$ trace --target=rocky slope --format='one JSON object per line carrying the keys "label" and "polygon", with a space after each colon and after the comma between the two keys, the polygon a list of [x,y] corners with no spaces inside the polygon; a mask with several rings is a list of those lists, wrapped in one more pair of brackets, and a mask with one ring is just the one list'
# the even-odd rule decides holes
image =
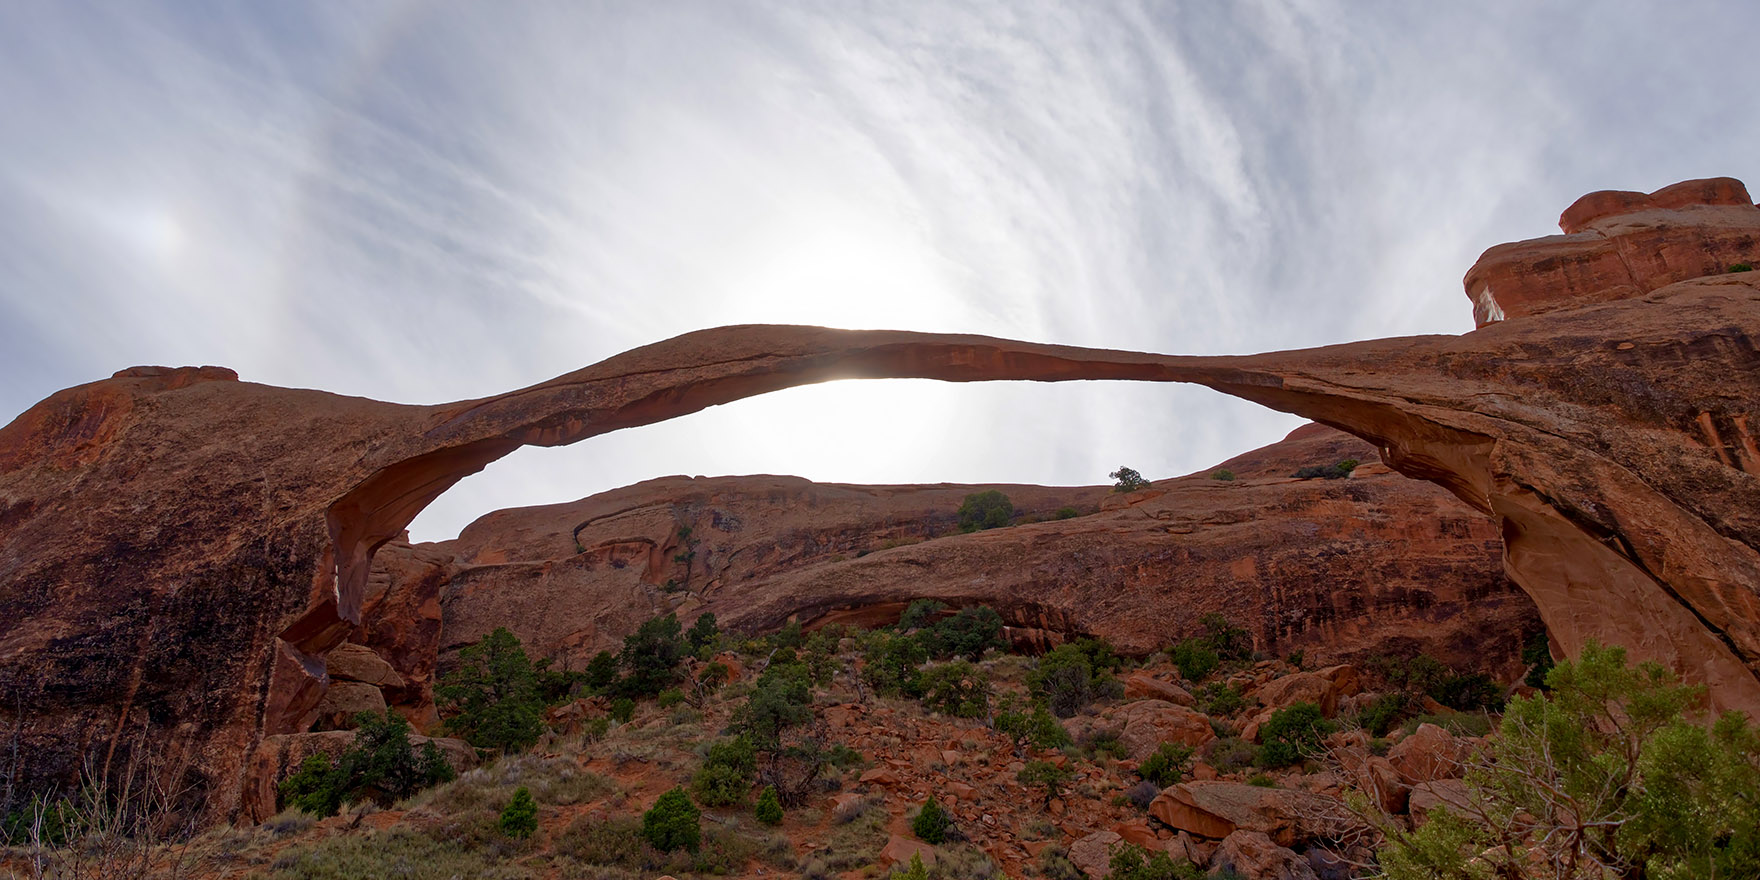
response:
{"label": "rocky slope", "polygon": [[[300,730],[330,685],[324,657],[361,627],[376,553],[440,492],[520,445],[558,445],[788,386],[839,378],[912,377],[952,381],[1118,379],[1192,382],[1322,422],[1368,440],[1394,471],[1439,483],[1497,524],[1509,577],[1533,598],[1558,648],[1570,653],[1592,638],[1623,644],[1707,684],[1714,706],[1760,712],[1760,459],[1750,425],[1760,403],[1754,335],[1760,328],[1760,282],[1752,272],[1709,274],[1725,261],[1760,262],[1760,212],[1734,180],[1674,186],[1644,200],[1596,195],[1582,201],[1637,213],[1578,212],[1607,239],[1634,228],[1617,261],[1488,253],[1507,276],[1542,278],[1550,308],[1522,315],[1497,281],[1480,330],[1458,337],[1413,337],[1239,357],[1186,357],[1053,346],[969,336],[757,326],[704,330],[622,354],[540,385],[481,400],[417,407],[242,383],[220,368],[140,368],[53,395],[0,431],[0,715],[22,744],[16,777],[28,787],[71,776],[88,755],[107,765],[134,742],[163,741],[212,817],[236,815],[248,756],[264,736]],[[1675,259],[1715,237],[1715,251],[1697,262]],[[1560,244],[1566,256],[1599,248],[1594,238]],[[1645,256],[1668,271],[1636,271]]]}

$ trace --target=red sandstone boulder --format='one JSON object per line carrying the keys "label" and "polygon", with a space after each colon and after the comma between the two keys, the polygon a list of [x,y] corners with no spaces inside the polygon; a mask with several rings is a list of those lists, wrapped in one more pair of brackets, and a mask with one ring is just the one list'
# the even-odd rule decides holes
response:
{"label": "red sandstone boulder", "polygon": [[1348,664],[1341,664],[1318,670],[1296,673],[1272,680],[1257,689],[1254,695],[1261,705],[1273,710],[1287,707],[1298,702],[1305,702],[1315,704],[1327,718],[1337,715],[1340,698],[1360,693],[1360,675],[1356,667]]}
{"label": "red sandstone boulder", "polygon": [[1097,831],[1086,835],[1070,844],[1068,851],[1068,858],[1076,867],[1093,880],[1103,880],[1110,872],[1110,862],[1113,849],[1119,845],[1123,839],[1120,834],[1110,831]]}
{"label": "red sandstone boulder", "polygon": [[1110,713],[1111,720],[1122,725],[1119,738],[1129,758],[1138,761],[1146,759],[1164,742],[1175,742],[1196,748],[1216,738],[1207,716],[1193,709],[1160,700],[1141,700],[1122,706]]}
{"label": "red sandstone boulder", "polygon": [[1420,725],[1414,733],[1398,742],[1389,750],[1387,758],[1407,786],[1443,779],[1458,779],[1464,774],[1464,766],[1471,749],[1443,728],[1427,723]]}
{"label": "red sandstone boulder", "polygon": [[1213,869],[1230,870],[1250,880],[1318,880],[1307,859],[1284,847],[1278,845],[1266,834],[1249,830],[1237,830],[1223,840],[1211,858]]}
{"label": "red sandstone boulder", "polygon": [[1433,781],[1419,783],[1410,789],[1409,810],[1414,823],[1424,822],[1437,808],[1445,808],[1458,813],[1464,811],[1471,803],[1465,781],[1457,779],[1441,779]]}
{"label": "red sandstone boulder", "polygon": [[1342,805],[1332,798],[1301,791],[1262,787],[1223,781],[1201,782],[1193,781],[1174,785],[1163,791],[1150,805],[1151,815],[1171,827],[1201,837],[1221,840],[1240,828],[1269,834],[1280,845],[1288,845],[1315,837],[1336,835],[1355,826]]}
{"label": "red sandstone boulder", "polygon": [[1196,702],[1191,693],[1176,684],[1156,677],[1139,669],[1124,678],[1124,699],[1156,699],[1182,706],[1191,706]]}

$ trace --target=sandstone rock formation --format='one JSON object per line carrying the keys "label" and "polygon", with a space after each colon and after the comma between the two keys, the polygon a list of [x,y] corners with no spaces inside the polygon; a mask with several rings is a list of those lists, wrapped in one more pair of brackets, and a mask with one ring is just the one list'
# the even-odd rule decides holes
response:
{"label": "sandstone rock formation", "polygon": [[[1760,330],[1760,281],[1753,272],[1706,274],[1726,260],[1760,261],[1760,253],[1695,233],[1707,212],[1754,217],[1751,206],[1676,204],[1677,195],[1727,190],[1714,183],[1674,188],[1620,248],[1625,264],[1646,256],[1668,271],[1630,270],[1621,283],[1600,287],[1600,270],[1549,274],[1557,253],[1536,253],[1523,277],[1555,277],[1565,291],[1526,315],[1495,281],[1491,298],[1505,319],[1460,337],[1412,337],[1238,357],[1185,357],[1043,345],[969,336],[746,325],[701,331],[634,350],[539,385],[483,400],[409,407],[239,382],[222,368],[137,368],[53,395],[0,430],[0,722],[14,729],[23,757],[14,775],[26,788],[73,776],[88,755],[102,764],[151,743],[190,770],[210,816],[237,815],[247,758],[265,736],[303,731],[328,682],[323,656],[361,629],[375,554],[441,491],[521,445],[558,445],[794,385],[846,378],[909,377],[954,381],[1115,379],[1191,382],[1322,422],[1368,440],[1395,471],[1439,483],[1498,524],[1508,575],[1533,597],[1559,651],[1574,652],[1589,638],[1620,644],[1707,684],[1714,708],[1760,709],[1760,456],[1751,423],[1760,406],[1755,333]],[[1715,257],[1690,265],[1670,257],[1677,232]],[[1526,259],[1491,253],[1470,279],[1502,277],[1489,270]]]}
{"label": "sandstone rock formation", "polygon": [[[506,625],[537,653],[579,667],[594,651],[617,648],[623,635],[654,614],[714,612],[724,625],[763,631],[794,617],[805,623],[890,624],[913,598],[936,598],[956,607],[984,604],[999,609],[1015,642],[1035,645],[1078,634],[1101,634],[1129,653],[1143,654],[1196,631],[1203,614],[1220,611],[1249,629],[1262,650],[1309,650],[1314,659],[1424,650],[1458,665],[1509,674],[1532,607],[1502,575],[1498,534],[1485,518],[1433,486],[1370,467],[1351,480],[1295,480],[1289,475],[1301,466],[1374,456],[1374,448],[1349,435],[1311,424],[1279,443],[1224,462],[1237,479],[1213,481],[1208,470],[1129,494],[1111,494],[1109,487],[957,486],[855,486],[816,484],[794,477],[661,478],[570,503],[495,512],[470,525],[456,541],[423,546],[422,552],[454,560],[442,588],[445,652]],[[958,534],[954,514],[966,493],[1000,489],[1036,522],[973,534]],[[1162,682],[1163,697],[1190,704],[1175,685]],[[1068,505],[1085,515],[1059,521],[1054,512]],[[372,582],[398,582],[376,565]],[[521,612],[536,605],[548,609],[541,619]]]}

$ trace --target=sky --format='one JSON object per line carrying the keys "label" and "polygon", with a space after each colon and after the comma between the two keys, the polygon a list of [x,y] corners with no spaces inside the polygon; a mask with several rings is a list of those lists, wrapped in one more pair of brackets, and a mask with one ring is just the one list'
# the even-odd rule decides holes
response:
{"label": "sky", "polygon": [[[1471,331],[1461,275],[1488,246],[1555,233],[1558,213],[1595,189],[1651,190],[1686,178],[1728,175],[1757,182],[1760,5],[1749,2],[1374,2],[1370,0],[846,2],[731,0],[272,3],[8,1],[0,19],[0,423],[54,392],[139,364],[232,366],[244,380],[419,404],[480,397],[535,383],[640,345],[708,326],[758,322],[976,333],[1045,342],[1175,353],[1252,353],[1390,336]],[[1129,383],[950,383],[871,379],[792,389],[558,449],[523,449],[449,491],[411,526],[415,540],[443,540],[494,508],[565,501],[661,475],[783,473],[830,481],[1097,484],[1122,463],[1156,479],[1195,471],[1283,436],[1300,420],[1199,388]]]}

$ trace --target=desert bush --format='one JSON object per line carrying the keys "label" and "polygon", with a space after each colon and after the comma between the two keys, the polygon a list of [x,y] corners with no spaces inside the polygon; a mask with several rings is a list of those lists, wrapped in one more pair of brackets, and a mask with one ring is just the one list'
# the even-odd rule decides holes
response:
{"label": "desert bush", "polygon": [[711,612],[705,612],[699,615],[689,630],[685,632],[684,637],[691,654],[708,659],[704,655],[715,648],[721,638],[716,616]]}
{"label": "desert bush", "polygon": [[1360,726],[1375,737],[1384,736],[1408,714],[1412,703],[1411,698],[1402,691],[1380,695],[1359,713],[1358,720]]}
{"label": "desert bush", "polygon": [[1321,478],[1328,479],[1338,479],[1348,477],[1351,472],[1360,463],[1354,459],[1346,459],[1332,465],[1302,467],[1292,474],[1293,477],[1301,479]]}
{"label": "desert bush", "polygon": [[1038,787],[1043,789],[1045,806],[1048,810],[1051,803],[1073,778],[1073,771],[1065,767],[1061,767],[1048,761],[1037,760],[1026,763],[1016,776],[1017,781],[1028,787]]}
{"label": "desert bush", "polygon": [[782,822],[784,814],[783,809],[774,786],[766,786],[759,798],[755,807],[754,815],[757,820],[767,825],[775,826]]}
{"label": "desert bush", "polygon": [[545,705],[537,673],[519,641],[508,629],[500,626],[477,642],[460,649],[458,668],[444,676],[435,688],[435,697],[448,731],[480,748],[493,749],[506,753],[531,747],[543,732],[542,712]]}
{"label": "desert bush", "polygon": [[931,667],[922,674],[921,685],[925,707],[948,716],[962,718],[984,718],[989,709],[990,687],[988,676],[976,666],[964,660],[958,660]]}
{"label": "desert bush", "polygon": [[1149,487],[1151,483],[1136,470],[1125,466],[1121,466],[1107,476],[1115,481],[1113,492],[1129,492]]}
{"label": "desert bush", "polygon": [[927,651],[917,638],[876,631],[871,638],[864,655],[863,680],[879,694],[887,696],[919,696],[921,692],[921,665],[928,660]]}
{"label": "desert bush", "polygon": [[1106,880],[1198,880],[1205,877],[1205,873],[1188,862],[1174,862],[1167,852],[1158,850],[1152,854],[1142,847],[1134,844],[1124,843],[1113,850]]}
{"label": "desert bush", "polygon": [[1204,686],[1197,694],[1197,704],[1205,714],[1213,716],[1228,716],[1240,711],[1246,704],[1244,694],[1235,686],[1220,682],[1214,682]]}
{"label": "desert bush", "polygon": [[1257,762],[1259,749],[1252,743],[1237,737],[1232,736],[1216,739],[1206,749],[1206,761],[1221,772],[1237,772],[1253,766]]}
{"label": "desert bush", "polygon": [[810,672],[803,663],[772,663],[758,679],[745,702],[735,709],[729,727],[730,732],[749,738],[759,750],[773,749],[786,729],[812,720]]}
{"label": "desert bush", "polygon": [[600,651],[592,657],[582,675],[582,683],[585,688],[593,693],[600,694],[609,692],[615,684],[618,671],[618,664],[615,655],[608,651]]}
{"label": "desert bush", "polygon": [[1531,687],[1544,690],[1546,676],[1555,665],[1551,657],[1548,635],[1544,629],[1536,629],[1524,642],[1521,658],[1524,663],[1528,665],[1528,670],[1524,677],[1524,683]]}
{"label": "desert bush", "polygon": [[1486,749],[1469,761],[1465,781],[1470,796],[1462,807],[1433,812],[1431,820],[1413,832],[1371,811],[1388,842],[1381,854],[1382,869],[1393,879],[1525,876],[1529,865],[1558,866],[1557,877],[1580,878],[1615,876],[1668,878],[1760,876],[1760,769],[1760,734],[1741,713],[1727,713],[1709,727],[1687,716],[1703,701],[1703,687],[1680,685],[1671,672],[1652,662],[1629,668],[1624,649],[1589,643],[1576,661],[1561,663],[1547,675],[1550,692],[1512,700]]}
{"label": "desert bush", "polygon": [[1152,781],[1148,779],[1143,779],[1125,791],[1125,797],[1128,802],[1139,809],[1147,809],[1160,793],[1161,789]]}
{"label": "desert bush", "polygon": [[1261,745],[1258,764],[1267,768],[1283,767],[1319,753],[1322,749],[1321,742],[1335,727],[1323,717],[1319,708],[1312,703],[1298,702],[1274,712],[1271,717],[1259,730]]}
{"label": "desert bush", "polygon": [[1192,748],[1181,743],[1163,741],[1153,753],[1140,764],[1137,771],[1142,778],[1164,788],[1182,781],[1191,768]]}
{"label": "desert bush", "polygon": [[931,599],[918,599],[911,602],[901,616],[896,628],[898,632],[905,633],[918,631],[929,627],[944,616],[948,607],[945,603]]}
{"label": "desert bush", "polygon": [[1072,506],[1064,506],[1057,509],[1054,513],[1054,519],[1059,520],[1065,520],[1078,517],[1081,515],[1079,510]]}
{"label": "desert bush", "polygon": [[333,816],[343,804],[369,800],[385,807],[420,790],[453,779],[455,774],[434,744],[426,742],[418,754],[408,739],[408,721],[389,708],[382,717],[369,712],[358,715],[354,741],[334,762],[322,752],[308,757],[298,771],[279,784],[278,791],[285,805],[319,816]]}
{"label": "desert bush", "polygon": [[923,628],[918,635],[927,653],[934,658],[962,657],[975,662],[989,649],[1006,647],[1001,638],[1003,623],[999,613],[985,605],[963,609],[954,615]]}
{"label": "desert bush", "polygon": [[510,802],[501,812],[498,818],[498,826],[503,833],[511,837],[524,839],[531,836],[537,829],[536,813],[537,807],[528,788],[522,785],[515,792]]}
{"label": "desert bush", "polygon": [[1028,676],[1028,685],[1036,697],[1045,701],[1051,712],[1059,717],[1071,717],[1096,700],[1120,691],[1115,680],[1104,672],[1096,670],[1088,656],[1078,645],[1066,643],[1043,655],[1032,672]]}
{"label": "desert bush", "polygon": [[1212,479],[1219,481],[1232,481],[1236,479],[1236,475],[1232,470],[1226,469],[1219,469],[1211,474]]}
{"label": "desert bush", "polygon": [[1200,639],[1185,639],[1175,644],[1169,651],[1172,661],[1179,670],[1181,677],[1194,683],[1200,682],[1211,674],[1221,662],[1219,656]]}
{"label": "desert bush", "polygon": [[1733,273],[1748,272],[1753,271],[1753,266],[1745,262],[1740,262],[1732,264],[1728,269],[1728,272]]}
{"label": "desert bush", "polygon": [[952,825],[952,820],[931,794],[911,821],[912,832],[920,839],[932,845],[938,845],[946,841]]}
{"label": "desert bush", "polygon": [[1012,692],[1005,694],[998,702],[992,721],[993,729],[1011,739],[1016,756],[1024,756],[1028,746],[1040,749],[1053,749],[1068,745],[1071,741],[1069,734],[1044,706],[1023,701]]}
{"label": "desert bush", "polygon": [[998,490],[989,490],[970,494],[965,497],[957,513],[958,522],[962,532],[968,533],[1008,526],[1013,519],[1014,509],[1009,498]]}
{"label": "desert bush", "polygon": [[756,750],[748,737],[737,737],[712,744],[703,764],[693,777],[693,788],[699,802],[706,806],[716,807],[733,805],[743,801],[756,773]]}
{"label": "desert bush", "polygon": [[642,835],[657,851],[666,852],[681,849],[696,852],[701,844],[700,811],[682,787],[675,787],[660,796],[653,807],[642,815]]}
{"label": "desert bush", "polygon": [[639,626],[637,631],[626,636],[618,660],[624,676],[616,684],[617,692],[628,698],[651,697],[677,684],[681,678],[678,667],[687,652],[687,645],[682,634],[682,628],[674,613],[648,620]]}

